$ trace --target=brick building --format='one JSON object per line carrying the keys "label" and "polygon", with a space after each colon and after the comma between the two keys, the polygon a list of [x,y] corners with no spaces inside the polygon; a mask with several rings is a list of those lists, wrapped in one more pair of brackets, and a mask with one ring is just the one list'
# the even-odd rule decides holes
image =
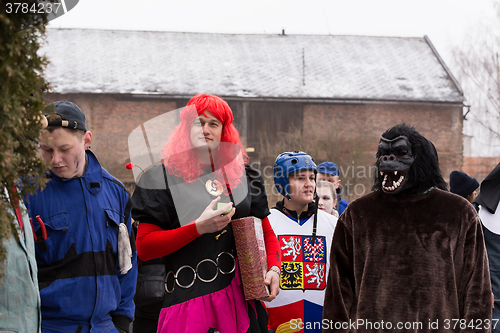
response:
{"label": "brick building", "polygon": [[89,128],[94,136],[92,148],[106,169],[126,183],[133,183],[132,173],[124,167],[129,161],[127,137],[133,130],[150,119],[185,105],[189,98],[198,93],[216,94],[228,101],[234,113],[236,126],[240,132],[252,163],[263,172],[269,192],[273,190],[270,166],[279,152],[287,150],[303,150],[311,154],[317,163],[331,159],[339,165],[346,199],[351,200],[369,191],[372,185],[374,157],[380,134],[391,126],[403,122],[413,126],[434,143],[438,151],[444,178],[453,170],[462,168],[463,92],[427,37],[421,38],[297,35],[249,35],[91,30],[47,29],[47,44],[43,50],[51,62],[45,74],[55,89],[46,101],[66,99],[77,103],[87,115]]}
{"label": "brick building", "polygon": [[[500,157],[480,157],[464,156],[462,168],[460,170],[466,173],[470,176],[477,179],[479,183],[495,168],[500,161]],[[445,180],[449,181],[449,177],[447,180],[445,177]]]}

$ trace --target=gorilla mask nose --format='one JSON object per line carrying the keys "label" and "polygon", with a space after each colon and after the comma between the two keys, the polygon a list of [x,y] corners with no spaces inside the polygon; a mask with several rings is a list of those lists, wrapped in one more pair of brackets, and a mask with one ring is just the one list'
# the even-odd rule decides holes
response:
{"label": "gorilla mask nose", "polygon": [[392,155],[387,155],[381,156],[381,162],[384,161],[384,162],[391,161],[395,161],[396,159],[395,155],[391,154]]}

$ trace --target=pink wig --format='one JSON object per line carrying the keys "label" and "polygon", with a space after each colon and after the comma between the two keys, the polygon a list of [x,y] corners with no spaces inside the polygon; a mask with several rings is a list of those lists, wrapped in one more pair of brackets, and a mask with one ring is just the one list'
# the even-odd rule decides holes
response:
{"label": "pink wig", "polygon": [[168,172],[178,177],[182,178],[187,182],[195,182],[202,174],[202,168],[193,148],[190,139],[190,132],[191,126],[196,117],[202,114],[206,117],[205,111],[209,112],[221,122],[223,126],[221,138],[221,142],[233,143],[232,145],[220,144],[217,148],[214,164],[215,169],[224,166],[224,176],[220,168],[217,172],[217,178],[223,185],[226,177],[229,184],[230,188],[235,188],[240,183],[239,178],[243,175],[244,169],[244,165],[234,160],[240,151],[246,164],[248,157],[240,140],[238,131],[233,124],[233,115],[228,103],[216,95],[199,94],[191,98],[186,107],[181,111],[180,118],[181,122],[173,131],[163,148],[162,153],[163,163],[168,166]]}

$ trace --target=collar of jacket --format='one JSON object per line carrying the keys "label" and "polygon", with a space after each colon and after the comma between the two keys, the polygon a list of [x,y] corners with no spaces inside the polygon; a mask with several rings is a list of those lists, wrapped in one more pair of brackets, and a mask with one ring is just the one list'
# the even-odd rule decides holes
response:
{"label": "collar of jacket", "polygon": [[300,216],[297,216],[297,212],[295,211],[290,210],[284,207],[284,201],[285,199],[282,200],[277,202],[275,207],[274,208],[297,221],[297,222],[300,221],[299,225],[302,225],[308,218],[314,214],[315,208],[315,203],[311,201],[308,205],[308,209],[300,214]]}
{"label": "collar of jacket", "polygon": [[88,162],[84,174],[80,177],[76,177],[65,179],[59,177],[49,170],[48,177],[60,181],[65,182],[75,180],[81,178],[81,180],[85,185],[88,191],[95,195],[102,191],[103,175],[103,171],[101,166],[96,157],[90,150],[86,150],[86,156]]}

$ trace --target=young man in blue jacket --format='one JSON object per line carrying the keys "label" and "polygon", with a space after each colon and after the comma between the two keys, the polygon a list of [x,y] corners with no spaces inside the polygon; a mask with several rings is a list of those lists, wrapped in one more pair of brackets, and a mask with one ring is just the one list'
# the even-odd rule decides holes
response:
{"label": "young man in blue jacket", "polygon": [[92,139],[91,131],[87,131],[85,115],[76,104],[66,101],[58,101],[47,106],[48,127],[41,134],[41,152],[50,169],[48,174],[49,180],[45,189],[27,197],[27,204],[36,238],[35,250],[38,267],[39,286],[42,305],[42,329],[44,333],[61,332],[127,332],[133,319],[134,309],[133,297],[135,292],[137,273],[135,244],[131,235],[130,202],[128,193],[122,184],[101,167],[95,155],[89,150]]}

